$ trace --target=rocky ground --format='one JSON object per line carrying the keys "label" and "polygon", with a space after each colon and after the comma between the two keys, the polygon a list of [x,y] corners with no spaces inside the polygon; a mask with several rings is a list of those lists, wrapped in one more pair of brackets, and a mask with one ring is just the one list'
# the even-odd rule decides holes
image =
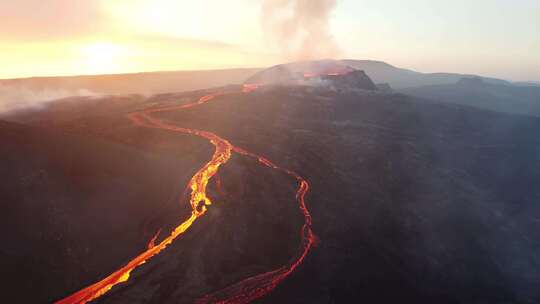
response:
{"label": "rocky ground", "polygon": [[[535,136],[540,128],[539,118],[491,112],[458,105],[436,104],[398,94],[362,91],[337,91],[320,88],[271,86],[248,94],[233,94],[187,110],[158,114],[181,126],[213,131],[240,147],[264,155],[280,165],[295,170],[309,181],[312,187],[306,199],[313,216],[314,230],[320,241],[302,266],[260,303],[534,303],[539,302],[540,190],[540,142]],[[147,98],[131,96],[109,111],[107,99],[87,101],[84,107],[55,105],[45,111],[9,118],[20,123],[1,123],[0,166],[4,171],[0,194],[3,205],[2,267],[6,298],[16,302],[52,302],[108,274],[137,254],[160,227],[164,232],[186,216],[189,209],[178,202],[190,177],[211,155],[213,147],[202,139],[133,127],[124,114],[152,103],[185,102],[202,95],[203,91],[183,94],[165,94]],[[223,186],[210,185],[210,192],[216,203],[192,229],[165,252],[132,273],[132,279],[97,301],[104,303],[190,303],[196,298],[246,277],[272,269],[286,262],[297,247],[302,220],[294,200],[295,182],[287,176],[258,165],[255,161],[236,155],[218,173]]]}

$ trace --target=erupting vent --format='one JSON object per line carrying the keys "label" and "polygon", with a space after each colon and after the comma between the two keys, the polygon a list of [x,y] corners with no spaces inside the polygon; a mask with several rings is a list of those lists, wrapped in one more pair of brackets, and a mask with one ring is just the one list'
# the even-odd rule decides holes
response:
{"label": "erupting vent", "polygon": [[271,67],[256,74],[247,80],[243,89],[248,91],[260,86],[276,84],[285,85],[303,85],[326,86],[336,89],[354,89],[377,90],[376,86],[364,72],[331,60],[315,61],[293,63]]}

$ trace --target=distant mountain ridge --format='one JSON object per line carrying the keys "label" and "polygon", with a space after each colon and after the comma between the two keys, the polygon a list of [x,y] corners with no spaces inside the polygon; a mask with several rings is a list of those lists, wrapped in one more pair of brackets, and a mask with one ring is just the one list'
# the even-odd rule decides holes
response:
{"label": "distant mountain ridge", "polygon": [[[0,86],[29,89],[38,91],[42,90],[59,89],[71,91],[76,90],[88,90],[100,94],[142,94],[147,95],[195,90],[241,83],[255,74],[263,70],[263,68],[240,68],[234,69],[187,71],[148,72],[124,74],[47,77],[37,77],[13,79],[0,79]],[[386,83],[394,89],[399,89],[431,85],[453,84],[465,77],[480,77],[475,75],[447,73],[424,73],[397,67],[382,61],[368,60],[320,60],[316,62],[332,62],[352,67],[352,68],[365,71],[374,83]],[[510,85],[514,84],[505,80],[487,77],[481,77],[485,81],[489,83]],[[521,86],[540,86],[538,82],[520,82],[515,84]]]}
{"label": "distant mountain ridge", "polygon": [[514,82],[513,84],[520,86],[536,86],[540,87],[540,81],[525,81],[523,82]]}
{"label": "distant mountain ridge", "polygon": [[[479,77],[481,76],[465,74],[445,73],[423,73],[396,67],[382,61],[364,60],[341,60],[342,63],[347,65],[356,69],[364,70],[375,83],[388,83],[392,88],[397,89],[430,85],[436,85],[456,83],[456,82],[465,77]],[[511,85],[511,82],[501,79],[486,77],[481,77],[484,80],[489,83],[498,84],[504,84]]]}
{"label": "distant mountain ridge", "polygon": [[459,80],[455,83],[451,84],[431,85],[401,89],[399,92],[409,95],[428,99],[437,102],[460,104],[501,112],[527,115],[540,116],[540,87],[536,86],[525,86],[502,84],[495,84],[478,77],[467,77]]}
{"label": "distant mountain ridge", "polygon": [[54,89],[71,90],[88,90],[96,93],[103,94],[123,95],[126,94],[143,94],[147,95],[195,90],[221,86],[233,83],[240,83],[261,69],[253,68],[245,68],[241,69],[204,70],[194,71],[173,71],[102,75],[63,76],[57,77],[37,77],[0,80],[0,86],[19,88],[25,88],[38,91]]}

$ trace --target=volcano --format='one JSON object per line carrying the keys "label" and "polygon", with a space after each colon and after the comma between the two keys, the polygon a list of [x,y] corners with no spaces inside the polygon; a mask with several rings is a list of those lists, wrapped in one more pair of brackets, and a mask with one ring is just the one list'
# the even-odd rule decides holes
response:
{"label": "volcano", "polygon": [[196,91],[145,96],[139,95],[53,102],[40,111],[13,114],[0,123],[0,165],[4,170],[0,193],[4,205],[1,266],[5,277],[3,301],[14,303],[244,303],[534,303],[540,301],[537,285],[540,268],[535,250],[540,239],[538,228],[540,168],[536,165],[540,144],[532,139],[540,128],[539,118],[483,110],[461,105],[437,104],[421,98],[377,90],[367,74],[345,65],[319,61],[281,65],[256,73],[246,83]]}
{"label": "volcano", "polygon": [[337,61],[324,60],[322,61],[317,61],[301,62],[279,65],[262,71],[247,79],[245,85],[294,85],[317,86],[323,86],[334,89],[349,89],[356,90],[360,89],[367,90],[378,90],[373,82],[364,71],[354,69]]}

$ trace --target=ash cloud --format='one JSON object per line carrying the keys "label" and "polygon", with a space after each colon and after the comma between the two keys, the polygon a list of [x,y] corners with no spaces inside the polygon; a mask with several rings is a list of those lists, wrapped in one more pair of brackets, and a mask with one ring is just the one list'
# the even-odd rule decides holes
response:
{"label": "ash cloud", "polygon": [[327,58],[334,58],[340,54],[339,48],[331,32],[330,25],[330,17],[337,4],[337,0],[263,0],[262,9],[261,13],[262,17],[261,21],[263,30],[267,39],[278,47],[285,59],[297,61],[300,60],[311,60]]}
{"label": "ash cloud", "polygon": [[8,85],[0,84],[0,114],[5,114],[17,111],[30,110],[38,110],[47,106],[47,104],[56,100],[72,97],[81,96],[95,98],[100,97],[101,95],[91,91],[83,89],[76,90],[56,89],[52,89],[46,88],[38,89],[15,85]]}

